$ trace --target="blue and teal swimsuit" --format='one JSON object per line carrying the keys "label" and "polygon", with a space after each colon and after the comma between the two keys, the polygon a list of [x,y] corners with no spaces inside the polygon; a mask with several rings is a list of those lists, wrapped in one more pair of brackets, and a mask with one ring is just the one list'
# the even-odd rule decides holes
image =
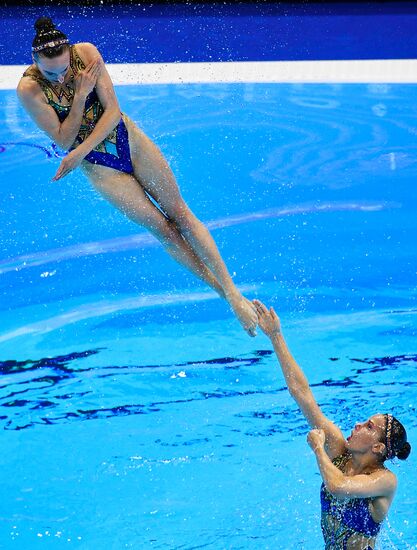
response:
{"label": "blue and teal swimsuit", "polygon": [[[374,548],[376,539],[381,527],[381,523],[375,522],[371,515],[369,507],[372,498],[362,498],[340,499],[329,493],[324,484],[321,485],[321,524],[326,550],[347,550],[351,549],[360,550],[371,550]],[[344,454],[334,459],[333,462],[342,472],[349,458],[349,454]]]}
{"label": "blue and teal swimsuit", "polygon": [[[86,161],[115,169],[130,174],[134,173],[130,153],[128,132],[121,113],[121,118],[115,129],[85,157]],[[65,120],[71,109],[75,91],[74,80],[78,73],[84,69],[85,65],[76,50],[75,46],[70,46],[70,66],[72,73],[72,78],[66,86],[55,85],[49,81],[34,67],[30,67],[23,76],[30,77],[38,83],[43,91],[49,104],[53,107],[61,123]],[[86,98],[82,121],[79,132],[71,148],[72,151],[91,134],[104,111],[95,89]],[[61,103],[64,98],[66,103]]]}

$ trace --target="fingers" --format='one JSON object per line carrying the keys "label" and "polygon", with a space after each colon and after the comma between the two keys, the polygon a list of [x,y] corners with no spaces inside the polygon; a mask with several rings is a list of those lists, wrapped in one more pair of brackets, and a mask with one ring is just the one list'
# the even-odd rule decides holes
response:
{"label": "fingers", "polygon": [[59,171],[61,170],[58,170],[55,175],[52,179],[53,183],[54,181],[58,181],[62,176],[61,172]]}
{"label": "fingers", "polygon": [[277,321],[279,321],[278,315],[276,313],[273,307],[271,306],[270,308],[270,312],[273,319]]}
{"label": "fingers", "polygon": [[255,299],[253,302],[257,310],[257,312],[264,315],[268,313],[268,311],[265,305],[260,301]]}
{"label": "fingers", "polygon": [[67,175],[71,172],[71,169],[62,164],[61,164],[57,171],[55,175],[52,179],[52,181],[57,181],[60,179],[61,179]]}
{"label": "fingers", "polygon": [[256,299],[256,304],[257,308],[264,312],[267,312],[267,308],[266,307],[261,301],[257,300]]}
{"label": "fingers", "polygon": [[96,80],[101,68],[100,60],[101,59],[97,58],[92,61],[81,71],[76,75],[76,80],[78,81],[82,81],[84,77],[91,78],[95,80]]}
{"label": "fingers", "polygon": [[77,74],[76,79],[76,85],[77,91],[86,93],[90,93],[96,85],[103,65],[101,58],[96,58],[88,64],[84,69]]}
{"label": "fingers", "polygon": [[253,302],[257,309],[258,314],[262,315],[266,315],[270,314],[270,315],[274,321],[279,321],[278,315],[276,313],[273,307],[270,307],[269,311],[268,308],[260,301],[256,299]]}
{"label": "fingers", "polygon": [[52,181],[56,181],[60,179],[63,175],[65,168],[62,163],[61,164],[58,169],[55,175],[52,179]]}
{"label": "fingers", "polygon": [[96,76],[99,74],[101,67],[99,63],[96,63],[91,70],[91,75]]}
{"label": "fingers", "polygon": [[85,74],[87,74],[93,77],[93,78],[98,76],[100,72],[102,67],[102,63],[101,58],[95,58],[92,62],[88,64],[84,70]]}
{"label": "fingers", "polygon": [[52,179],[52,181],[59,181],[57,180],[61,179],[66,176],[69,172],[69,171],[60,170],[60,168]]}
{"label": "fingers", "polygon": [[84,70],[86,72],[90,72],[98,65],[100,58],[97,57],[94,59],[88,64],[87,65]]}

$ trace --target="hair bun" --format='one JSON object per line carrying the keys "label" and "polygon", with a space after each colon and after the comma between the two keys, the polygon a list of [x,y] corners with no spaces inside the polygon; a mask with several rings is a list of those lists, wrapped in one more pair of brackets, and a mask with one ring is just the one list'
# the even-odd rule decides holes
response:
{"label": "hair bun", "polygon": [[401,460],[403,460],[407,459],[411,451],[411,445],[407,442],[405,442],[402,447],[402,448],[397,451],[396,453],[396,457]]}
{"label": "hair bun", "polygon": [[36,20],[36,21],[34,25],[35,31],[36,29],[37,34],[47,33],[51,31],[55,30],[55,25],[52,20],[48,17],[41,17]]}

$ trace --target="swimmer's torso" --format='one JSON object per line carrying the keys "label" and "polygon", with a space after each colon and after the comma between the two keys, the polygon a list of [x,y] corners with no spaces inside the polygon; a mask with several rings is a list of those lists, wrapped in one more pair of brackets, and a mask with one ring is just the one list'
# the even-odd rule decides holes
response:
{"label": "swimmer's torso", "polygon": [[[372,517],[370,510],[371,498],[364,498],[339,499],[327,491],[326,487],[322,483],[321,492],[321,523],[325,544],[326,550],[370,550],[374,549],[377,536],[381,527],[381,523],[376,522]],[[350,456],[346,454],[333,459],[333,463],[341,470],[343,470]]]}
{"label": "swimmer's torso", "polygon": [[[75,79],[79,72],[85,69],[85,65],[73,44],[70,48],[70,65],[63,84],[52,82],[45,78],[35,65],[28,68],[23,75],[37,82],[43,92],[48,103],[55,111],[61,123],[65,120],[71,110],[75,93]],[[117,127],[112,130],[109,135],[84,158],[89,162],[109,167],[123,172],[132,173],[133,168],[131,163],[127,130],[121,113],[121,119]],[[86,98],[80,129],[76,138],[70,150],[74,149],[89,137],[104,111],[95,88]]]}

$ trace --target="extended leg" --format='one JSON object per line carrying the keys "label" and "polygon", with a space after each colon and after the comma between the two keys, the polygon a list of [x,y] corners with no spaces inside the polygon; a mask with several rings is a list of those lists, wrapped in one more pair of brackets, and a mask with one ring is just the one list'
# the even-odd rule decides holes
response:
{"label": "extended leg", "polygon": [[195,216],[184,201],[181,196],[173,174],[164,158],[157,147],[139,130],[135,129],[134,134],[136,147],[132,147],[132,158],[136,177],[147,192],[152,196],[190,245],[195,253],[214,275],[223,289],[226,298],[245,330],[251,335],[256,335],[257,314],[253,304],[243,297],[233,282],[214,241],[206,227]]}
{"label": "extended leg", "polygon": [[213,274],[191,249],[177,228],[152,202],[133,176],[98,166],[84,165],[83,169],[97,190],[108,200],[131,219],[147,229],[161,242],[168,253],[177,261],[183,265],[213,288],[220,296],[224,297],[223,289]]}

